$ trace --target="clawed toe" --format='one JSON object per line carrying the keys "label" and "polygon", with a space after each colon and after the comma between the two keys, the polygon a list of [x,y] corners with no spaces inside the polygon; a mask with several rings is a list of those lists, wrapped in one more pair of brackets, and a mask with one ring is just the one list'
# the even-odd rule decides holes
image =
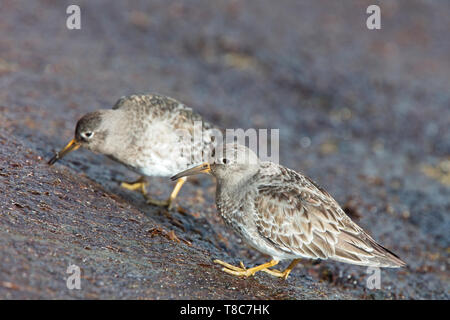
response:
{"label": "clawed toe", "polygon": [[235,276],[244,277],[248,277],[253,276],[256,272],[264,270],[277,264],[278,262],[277,260],[273,260],[267,263],[251,268],[247,269],[244,265],[243,262],[240,262],[240,267],[234,266],[225,262],[216,259],[214,262],[219,264],[223,266],[222,271]]}

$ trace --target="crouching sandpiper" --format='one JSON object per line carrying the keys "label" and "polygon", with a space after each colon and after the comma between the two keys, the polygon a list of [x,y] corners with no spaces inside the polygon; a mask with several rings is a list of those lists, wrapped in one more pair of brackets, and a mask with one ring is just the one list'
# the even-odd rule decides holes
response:
{"label": "crouching sandpiper", "polygon": [[[179,178],[171,194],[167,200],[160,201],[147,196],[145,176],[154,176],[169,177],[191,165],[194,159],[203,159],[210,154],[214,141],[214,133],[217,129],[207,122],[203,121],[201,116],[183,104],[172,98],[155,94],[133,95],[120,98],[111,109],[100,110],[86,114],[76,123],[75,136],[60,152],[58,152],[50,159],[49,164],[53,164],[70,152],[82,147],[95,152],[103,154],[124,165],[143,176],[133,182],[122,182],[121,186],[130,190],[139,190],[146,198],[148,203],[156,205],[171,207],[186,178]],[[197,123],[201,125],[200,137],[194,138]],[[189,145],[179,145],[184,143]]]}

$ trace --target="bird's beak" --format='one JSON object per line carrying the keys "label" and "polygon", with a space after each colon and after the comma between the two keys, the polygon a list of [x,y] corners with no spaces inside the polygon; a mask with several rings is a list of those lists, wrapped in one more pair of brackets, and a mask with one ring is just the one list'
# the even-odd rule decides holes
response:
{"label": "bird's beak", "polygon": [[210,173],[211,170],[210,167],[209,163],[204,163],[200,165],[186,170],[179,173],[171,177],[171,180],[174,181],[180,178],[197,174],[202,173]]}
{"label": "bird's beak", "polygon": [[60,159],[61,159],[67,154],[72,151],[76,150],[81,146],[79,142],[78,142],[74,139],[72,139],[61,151],[56,153],[49,161],[48,163],[49,165],[53,165],[54,163]]}

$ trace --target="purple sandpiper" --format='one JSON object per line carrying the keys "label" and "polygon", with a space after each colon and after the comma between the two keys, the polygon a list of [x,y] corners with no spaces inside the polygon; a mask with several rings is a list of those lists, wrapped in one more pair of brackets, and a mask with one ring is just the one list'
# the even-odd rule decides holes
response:
{"label": "purple sandpiper", "polygon": [[[192,165],[193,159],[200,159],[209,154],[214,144],[214,127],[207,122],[203,121],[200,115],[175,99],[157,94],[148,94],[146,95],[134,95],[121,97],[111,109],[100,110],[86,114],[77,122],[74,139],[69,142],[61,151],[56,153],[49,161],[50,166],[73,150],[83,147],[94,152],[103,154],[123,164],[134,171],[142,175],[139,179],[133,182],[122,182],[121,186],[130,190],[139,190],[151,204],[171,207],[186,178],[179,179],[168,199],[164,201],[153,199],[147,195],[145,176],[170,176]],[[194,142],[189,146],[181,151],[180,143],[187,142],[180,138],[180,131],[192,135],[198,122],[201,124],[200,138],[196,140],[190,137],[187,143]]]}
{"label": "purple sandpiper", "polygon": [[[248,269],[242,264],[238,267],[219,260],[214,261],[224,267],[223,271],[238,276],[250,276],[261,270],[277,277],[286,278],[301,258],[322,259],[330,259],[352,264],[366,266],[395,268],[405,266],[404,262],[396,255],[379,244],[360,227],[351,220],[330,194],[306,176],[278,164],[260,161],[255,153],[242,145],[228,144],[215,154],[210,161],[182,172],[172,177],[172,181],[178,179],[202,172],[211,174],[216,177],[217,184],[216,193],[216,205],[226,224],[232,227],[250,246],[263,253],[272,257],[271,261]],[[270,269],[282,260],[293,260],[284,271]]]}

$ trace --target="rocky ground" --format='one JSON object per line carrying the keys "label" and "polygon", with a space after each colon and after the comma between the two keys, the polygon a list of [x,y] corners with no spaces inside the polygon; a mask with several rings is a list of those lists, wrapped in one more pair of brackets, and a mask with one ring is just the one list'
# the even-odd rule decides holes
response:
{"label": "rocky ground", "polygon": [[[369,31],[366,27],[366,7],[376,1],[232,1],[132,1],[81,1],[82,30],[67,30],[66,23],[68,1],[1,1],[0,8],[0,299],[35,298],[176,299],[449,299],[450,161],[450,37],[449,1],[400,1],[379,3],[382,11],[382,30]],[[295,268],[286,282],[261,273],[249,279],[233,278],[211,262],[215,258],[254,265],[267,259],[244,245],[221,221],[214,206],[214,181],[204,175],[186,184],[177,201],[186,211],[182,213],[146,205],[141,195],[119,188],[117,181],[135,179],[136,175],[105,157],[80,149],[50,168],[46,161],[72,138],[75,121],[86,112],[110,106],[123,94],[157,92],[175,97],[203,114],[207,119],[224,128],[280,128],[280,162],[310,176],[330,192],[357,223],[408,263],[407,269],[381,271],[381,290],[368,290],[366,268],[327,261],[316,264],[307,261]],[[81,267],[81,290],[66,289],[67,267],[73,263]],[[164,198],[174,185],[165,178],[154,178],[149,189],[154,196]]]}

